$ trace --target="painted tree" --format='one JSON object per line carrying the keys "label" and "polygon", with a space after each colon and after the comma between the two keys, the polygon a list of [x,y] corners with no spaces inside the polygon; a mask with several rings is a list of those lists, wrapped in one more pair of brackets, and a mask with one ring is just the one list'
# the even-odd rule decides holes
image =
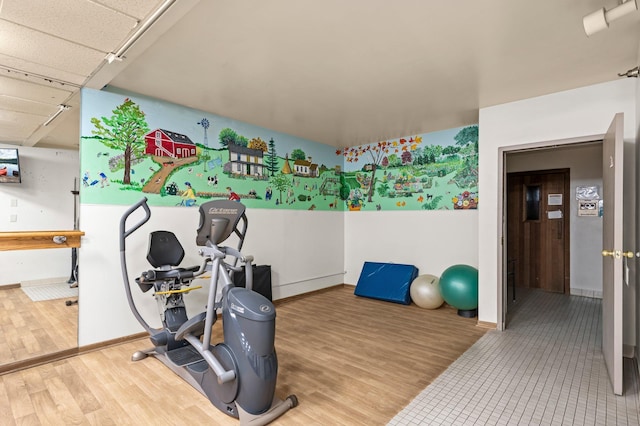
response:
{"label": "painted tree", "polygon": [[282,193],[292,186],[292,183],[287,176],[283,174],[279,174],[271,178],[270,181],[274,188],[279,191],[279,201],[282,205]]}
{"label": "painted tree", "polygon": [[478,174],[478,128],[477,124],[472,126],[467,126],[459,131],[454,138],[460,149],[458,153],[463,159],[465,166],[458,170],[455,177],[456,183],[460,186],[464,186],[473,187],[477,186]]}
{"label": "painted tree", "polygon": [[387,157],[388,159],[388,166],[391,167],[397,167],[401,165],[401,161],[399,157],[395,154],[391,154]]}
{"label": "painted tree", "polygon": [[476,151],[478,150],[478,141],[479,137],[478,132],[478,125],[474,125],[472,126],[468,126],[462,129],[458,132],[454,138],[456,144],[462,147],[472,142]]}
{"label": "painted tree", "polygon": [[236,140],[235,143],[240,146],[244,147],[248,147],[249,141],[250,140],[246,137],[241,135],[238,135]]}
{"label": "painted tree", "polygon": [[423,148],[424,155],[424,164],[429,164],[436,163],[438,159],[442,154],[443,148],[439,145],[430,145]]}
{"label": "painted tree", "polygon": [[268,144],[268,152],[266,160],[266,167],[272,177],[277,170],[278,166],[278,161],[277,156],[274,139],[272,137]]}
{"label": "painted tree", "polygon": [[208,162],[211,160],[211,156],[208,151],[200,151],[203,153],[198,153],[199,162],[203,162],[203,172],[207,172],[208,171],[207,166]]}
{"label": "painted tree", "polygon": [[346,180],[344,174],[345,173],[340,173],[339,180],[340,184],[340,188],[339,192],[341,200],[345,201],[349,197],[350,191],[350,186]]}
{"label": "painted tree", "polygon": [[368,156],[371,161],[371,178],[369,181],[369,187],[367,193],[367,201],[372,203],[372,198],[374,193],[376,180],[375,179],[376,170],[386,156],[389,151],[390,143],[386,141],[373,144],[345,149],[345,155],[347,158],[347,162],[358,162],[359,157],[368,154]]}
{"label": "painted tree", "polygon": [[233,129],[229,128],[225,128],[220,131],[220,132],[218,137],[220,145],[224,147],[225,149],[230,143],[235,145],[238,139],[238,135]]}
{"label": "painted tree", "polygon": [[451,155],[455,154],[460,151],[460,147],[455,146],[451,145],[447,145],[449,146],[444,147],[442,151],[442,154],[445,155]]}
{"label": "painted tree", "polygon": [[113,115],[109,118],[103,117],[99,119],[95,117],[91,118],[91,123],[95,126],[95,130],[92,130],[92,134],[102,137],[102,143],[108,147],[123,152],[124,160],[124,172],[122,182],[127,185],[131,184],[130,176],[131,172],[131,161],[144,153],[145,146],[144,137],[150,130],[145,118],[145,114],[135,102],[127,97],[122,104],[112,111]]}
{"label": "painted tree", "polygon": [[305,152],[301,149],[297,148],[298,149],[294,149],[291,154],[291,159],[295,161],[296,160],[305,160],[307,157]]}
{"label": "painted tree", "polygon": [[248,144],[248,148],[258,150],[260,150],[267,153],[268,149],[267,143],[257,136],[256,138],[251,139]]}

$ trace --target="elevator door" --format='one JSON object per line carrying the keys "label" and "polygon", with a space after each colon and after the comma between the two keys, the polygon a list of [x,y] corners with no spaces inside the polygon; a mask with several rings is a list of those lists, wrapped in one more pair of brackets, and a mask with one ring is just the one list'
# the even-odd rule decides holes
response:
{"label": "elevator door", "polygon": [[536,288],[552,292],[563,293],[569,291],[569,228],[568,213],[569,169],[511,173],[507,174],[508,208],[507,252],[509,262],[519,286],[530,288]]}

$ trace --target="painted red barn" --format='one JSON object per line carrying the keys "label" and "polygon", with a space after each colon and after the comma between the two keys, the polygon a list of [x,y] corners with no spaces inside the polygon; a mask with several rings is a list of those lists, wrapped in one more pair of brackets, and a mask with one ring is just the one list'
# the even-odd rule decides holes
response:
{"label": "painted red barn", "polygon": [[145,145],[146,143],[145,154],[164,157],[179,158],[190,157],[196,155],[196,147],[189,137],[185,135],[163,129],[156,129],[145,135]]}

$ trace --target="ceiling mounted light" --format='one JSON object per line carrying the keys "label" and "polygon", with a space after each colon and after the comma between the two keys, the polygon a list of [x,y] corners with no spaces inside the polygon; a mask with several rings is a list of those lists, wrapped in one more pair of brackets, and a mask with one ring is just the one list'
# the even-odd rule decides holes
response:
{"label": "ceiling mounted light", "polygon": [[117,60],[118,61],[122,60],[123,56],[130,47],[158,20],[169,8],[176,0],[165,0],[163,4],[129,37],[115,52],[110,52],[104,59],[110,64]]}
{"label": "ceiling mounted light", "polygon": [[607,11],[604,7],[584,17],[583,22],[585,33],[589,36],[597,32],[608,28],[611,22],[637,10],[638,9],[636,0],[628,0],[623,2],[617,6]]}
{"label": "ceiling mounted light", "polygon": [[117,55],[113,53],[108,53],[105,59],[109,65],[115,61],[122,61],[122,57],[115,56]]}
{"label": "ceiling mounted light", "polygon": [[47,126],[60,115],[65,111],[71,108],[70,106],[62,104],[58,105],[58,110],[50,117],[43,123],[43,127]]}
{"label": "ceiling mounted light", "polygon": [[637,66],[623,73],[618,73],[618,76],[621,77],[636,78],[640,77],[640,66]]}

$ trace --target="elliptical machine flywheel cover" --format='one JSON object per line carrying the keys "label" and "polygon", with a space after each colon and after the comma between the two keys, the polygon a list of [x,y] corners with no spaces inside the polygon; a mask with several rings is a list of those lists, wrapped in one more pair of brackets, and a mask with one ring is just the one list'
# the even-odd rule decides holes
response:
{"label": "elliptical machine flywheel cover", "polygon": [[237,365],[235,361],[232,353],[228,346],[223,343],[215,345],[212,349],[213,353],[226,370],[232,370],[236,372],[236,379],[235,379],[223,384],[219,384],[215,379],[215,393],[221,401],[226,404],[230,404],[234,402],[238,394],[238,390],[239,386]]}

